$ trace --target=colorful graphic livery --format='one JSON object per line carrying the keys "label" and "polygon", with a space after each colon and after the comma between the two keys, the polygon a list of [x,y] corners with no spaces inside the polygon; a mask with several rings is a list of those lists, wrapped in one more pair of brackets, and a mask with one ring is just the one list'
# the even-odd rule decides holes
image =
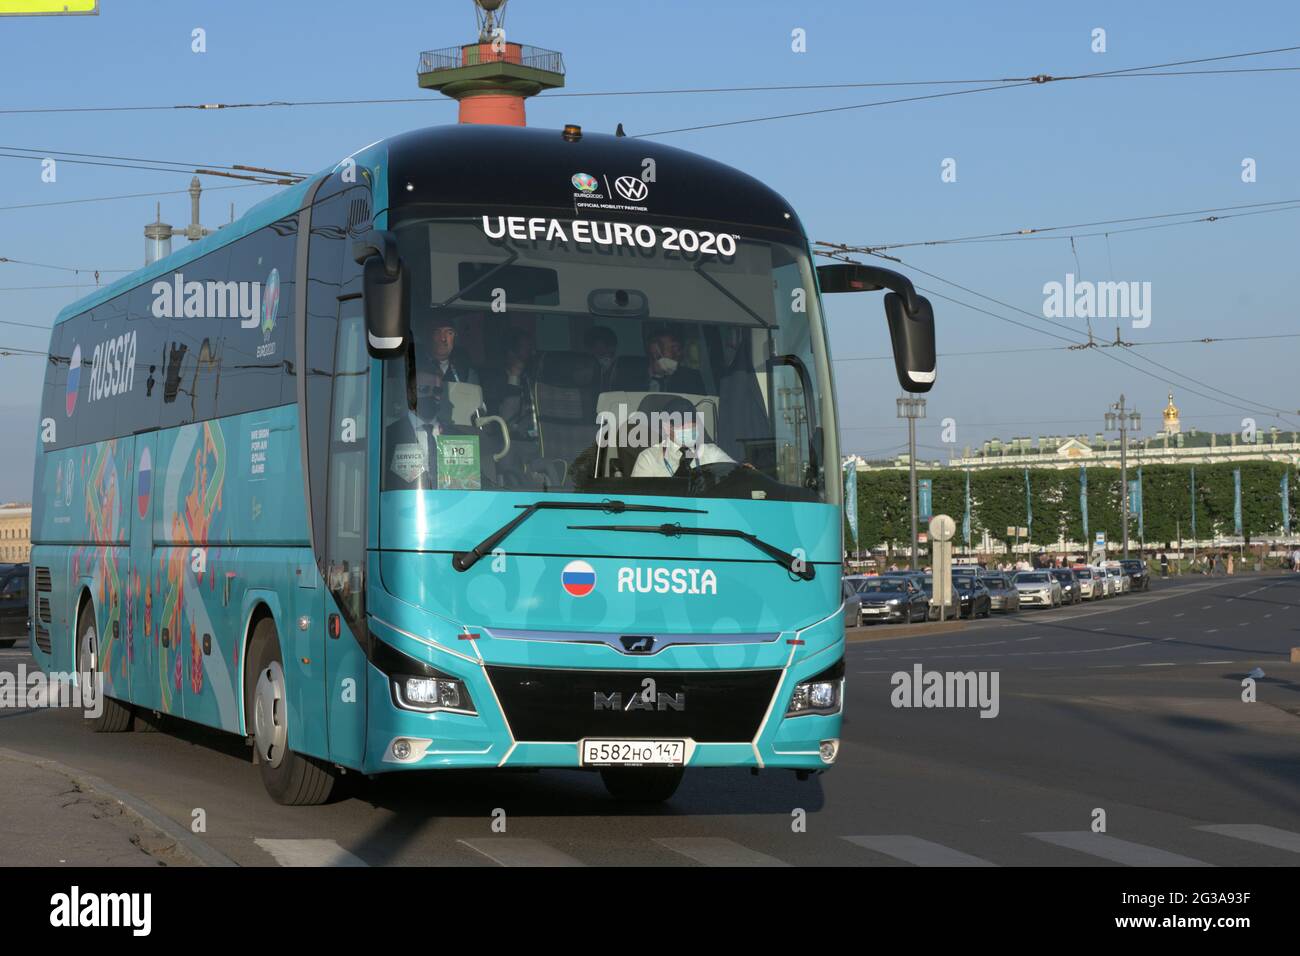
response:
{"label": "colorful graphic livery", "polygon": [[[416,131],[377,144],[252,209],[239,221],[63,310],[54,328],[37,435],[31,589],[32,653],[47,671],[101,672],[109,701],[92,729],[121,732],[171,715],[250,738],[265,786],[283,804],[325,801],[341,768],[369,774],[407,769],[547,767],[597,770],[616,797],[666,800],[690,767],[786,768],[805,776],[835,762],[843,703],[842,510],[835,405],[819,291],[896,288],[918,328],[928,319],[901,277],[854,280],[813,268],[800,222],[781,197],[742,173],[666,146],[532,129],[463,126]],[[600,181],[635,177],[649,148],[660,172],[646,212],[574,210],[571,186],[590,193]]]}

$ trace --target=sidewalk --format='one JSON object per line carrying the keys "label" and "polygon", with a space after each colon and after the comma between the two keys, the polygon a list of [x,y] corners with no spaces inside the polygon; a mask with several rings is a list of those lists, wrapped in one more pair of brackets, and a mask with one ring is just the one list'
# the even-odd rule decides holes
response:
{"label": "sidewalk", "polygon": [[193,852],[193,841],[176,824],[93,777],[56,762],[0,748],[0,866],[200,866],[206,863]]}

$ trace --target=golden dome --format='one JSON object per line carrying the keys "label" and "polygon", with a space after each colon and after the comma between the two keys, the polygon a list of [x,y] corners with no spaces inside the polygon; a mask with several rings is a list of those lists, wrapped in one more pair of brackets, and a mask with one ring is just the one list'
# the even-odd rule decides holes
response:
{"label": "golden dome", "polygon": [[1168,393],[1168,403],[1166,407],[1163,411],[1163,417],[1166,422],[1177,421],[1179,417],[1179,409],[1174,405],[1172,393]]}

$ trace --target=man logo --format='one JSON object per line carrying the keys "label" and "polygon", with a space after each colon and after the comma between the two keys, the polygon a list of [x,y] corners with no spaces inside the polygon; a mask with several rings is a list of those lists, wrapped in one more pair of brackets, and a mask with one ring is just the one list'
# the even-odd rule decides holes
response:
{"label": "man logo", "polygon": [[624,199],[634,202],[644,201],[648,195],[648,186],[638,178],[629,175],[618,177],[615,182],[615,189]]}
{"label": "man logo", "polygon": [[626,653],[633,654],[647,654],[652,652],[655,644],[655,638],[651,636],[625,635],[620,637],[620,640]]}

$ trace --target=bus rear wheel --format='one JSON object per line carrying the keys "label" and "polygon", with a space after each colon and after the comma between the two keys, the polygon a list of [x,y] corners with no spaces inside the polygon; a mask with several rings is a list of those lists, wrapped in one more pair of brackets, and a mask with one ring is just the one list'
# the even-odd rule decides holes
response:
{"label": "bus rear wheel", "polygon": [[680,767],[607,767],[600,770],[602,781],[610,794],[621,802],[658,803],[666,801],[674,795],[683,778],[684,769]]}
{"label": "bus rear wheel", "polygon": [[288,698],[281,654],[274,624],[270,618],[264,618],[255,626],[250,659],[256,664],[245,676],[246,725],[252,734],[261,777],[268,794],[279,804],[292,806],[318,805],[327,802],[333,791],[336,775],[331,766],[317,759],[292,751],[288,738]]}
{"label": "bus rear wheel", "polygon": [[102,661],[93,605],[86,603],[80,617],[77,646],[77,681],[91,680],[98,676],[101,682],[96,689],[100,706],[98,716],[85,716],[85,725],[94,733],[115,733],[130,730],[132,722],[132,710],[130,706],[103,693],[102,672]]}
{"label": "bus rear wheel", "polygon": [[17,640],[16,638],[11,638],[9,639],[0,639],[0,649],[10,648],[14,646]]}

